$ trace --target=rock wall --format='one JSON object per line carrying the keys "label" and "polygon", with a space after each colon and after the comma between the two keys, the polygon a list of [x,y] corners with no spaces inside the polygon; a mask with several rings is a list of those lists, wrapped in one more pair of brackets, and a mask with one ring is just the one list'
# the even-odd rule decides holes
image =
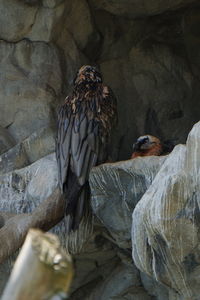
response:
{"label": "rock wall", "polygon": [[[14,139],[16,144],[27,138],[32,134],[54,125],[56,109],[60,104],[68,92],[78,67],[85,63],[95,64],[99,66],[104,76],[104,80],[114,91],[118,99],[119,117],[119,124],[114,137],[114,143],[111,151],[114,159],[124,159],[129,157],[133,141],[140,135],[151,133],[165,139],[173,138],[180,142],[185,142],[188,133],[192,126],[198,119],[200,110],[199,99],[199,74],[200,56],[199,24],[200,8],[197,1],[187,0],[160,1],[156,0],[146,1],[95,1],[77,0],[73,1],[51,0],[38,1],[34,0],[0,0],[0,66],[1,70],[0,87],[0,126],[7,130]],[[51,153],[46,150],[46,154]]]}
{"label": "rock wall", "polygon": [[[54,145],[56,114],[57,109],[69,91],[77,70],[82,64],[90,63],[99,66],[106,84],[110,85],[116,95],[118,101],[119,123],[113,134],[112,146],[109,151],[114,160],[126,159],[130,157],[133,141],[139,136],[147,133],[156,135],[163,139],[175,139],[177,143],[185,143],[188,134],[194,123],[198,121],[200,113],[199,95],[200,59],[200,8],[199,1],[189,0],[124,0],[108,1],[92,0],[0,0],[0,170],[0,209],[16,212],[29,212],[57,186],[57,178]],[[182,290],[194,300],[199,291],[195,282],[198,272],[198,225],[190,222],[191,210],[194,206],[189,204],[179,212],[180,223],[176,227],[175,235],[184,222],[185,233],[194,230],[194,241],[187,236],[187,243],[197,246],[193,251],[188,247],[186,253],[181,253],[179,263],[184,279],[173,280],[167,274],[166,268],[178,273],[171,260],[163,263],[164,256],[157,255],[156,233],[161,228],[153,216],[155,210],[158,217],[169,207],[161,202],[162,195],[168,194],[170,190],[174,199],[178,170],[186,175],[191,170],[183,171],[186,160],[192,165],[192,155],[199,156],[190,149],[191,133],[186,152],[184,146],[177,147],[170,158],[153,158],[103,166],[94,170],[91,176],[91,185],[93,193],[92,210],[98,216],[95,233],[86,247],[85,252],[75,258],[77,275],[72,291],[71,299],[107,299],[180,300]],[[139,224],[146,216],[147,210],[144,204],[150,200],[156,184],[151,184],[158,171],[165,183],[168,179],[161,176],[174,160],[179,162],[171,171],[172,183],[164,185],[158,207],[153,202],[150,217],[152,229],[144,230]],[[137,270],[131,259],[131,216],[133,209],[144,193],[147,200],[140,201],[142,208],[133,230],[138,242],[133,247],[141,256],[132,255],[141,271]],[[0,284],[2,289],[10,269],[9,262],[0,266]],[[163,220],[164,242],[170,245],[172,237],[165,231],[168,227]],[[54,228],[64,242],[65,238],[64,223]],[[150,254],[145,243],[147,238],[150,242],[155,255]],[[48,183],[46,170],[47,166],[51,173]],[[180,207],[175,207],[170,203],[170,209],[177,211]],[[191,288],[185,288],[183,284],[184,280]],[[180,244],[172,245],[175,252]],[[187,180],[183,178],[183,191]],[[163,268],[161,273],[158,268],[158,263]],[[183,198],[188,195],[189,191],[184,193]],[[100,184],[102,177],[106,181]],[[184,206],[184,199],[179,204]],[[138,207],[134,214],[138,213]]]}

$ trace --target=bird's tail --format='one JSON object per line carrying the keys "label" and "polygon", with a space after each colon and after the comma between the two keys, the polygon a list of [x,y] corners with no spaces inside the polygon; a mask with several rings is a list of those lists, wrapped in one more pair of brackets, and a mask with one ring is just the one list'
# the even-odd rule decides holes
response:
{"label": "bird's tail", "polygon": [[89,186],[84,186],[84,187],[81,191],[77,201],[76,202],[76,206],[73,207],[73,210],[71,207],[67,209],[66,210],[65,222],[66,234],[66,247],[67,251],[71,254],[75,254],[80,252],[84,245],[91,235],[93,231],[93,219],[89,202],[90,195],[89,190]]}

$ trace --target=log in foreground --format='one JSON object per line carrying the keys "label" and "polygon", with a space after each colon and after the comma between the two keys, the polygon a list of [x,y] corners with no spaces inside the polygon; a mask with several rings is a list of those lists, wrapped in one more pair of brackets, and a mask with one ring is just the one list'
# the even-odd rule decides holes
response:
{"label": "log in foreground", "polygon": [[64,212],[64,200],[60,193],[58,188],[30,214],[23,214],[13,215],[9,213],[0,213],[0,239],[1,243],[0,256],[0,264],[5,260],[12,254],[21,247],[25,239],[27,233],[30,228],[38,228],[42,230],[46,231],[50,229],[54,226],[63,218]]}
{"label": "log in foreground", "polygon": [[55,235],[48,233],[43,233],[39,230],[31,229],[27,236],[24,244],[15,264],[8,282],[2,297],[2,300],[23,300],[54,299],[55,296],[59,297],[66,297],[72,280],[73,274],[72,260],[70,255],[68,255],[65,251],[61,249],[59,241]]}

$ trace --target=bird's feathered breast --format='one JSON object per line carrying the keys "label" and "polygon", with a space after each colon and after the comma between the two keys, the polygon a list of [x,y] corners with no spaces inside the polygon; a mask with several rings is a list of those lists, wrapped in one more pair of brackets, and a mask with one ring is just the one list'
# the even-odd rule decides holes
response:
{"label": "bird's feathered breast", "polygon": [[93,88],[85,86],[75,88],[71,95],[67,97],[64,104],[59,111],[58,122],[58,131],[56,149],[59,173],[59,180],[62,190],[65,183],[69,183],[68,178],[69,170],[75,175],[80,185],[82,185],[88,180],[90,168],[105,159],[105,148],[112,128],[117,116],[116,105],[116,100],[110,88],[106,87],[101,84],[97,84]]}

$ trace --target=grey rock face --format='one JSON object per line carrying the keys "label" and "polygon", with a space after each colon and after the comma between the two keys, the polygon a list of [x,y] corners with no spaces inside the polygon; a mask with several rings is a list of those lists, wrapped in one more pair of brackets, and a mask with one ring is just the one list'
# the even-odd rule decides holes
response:
{"label": "grey rock face", "polygon": [[51,153],[55,151],[55,132],[53,128],[47,127],[49,128],[44,128],[32,134],[26,139],[0,156],[0,174],[4,174],[14,170],[22,168]]}
{"label": "grey rock face", "polygon": [[33,44],[25,40],[16,44],[11,44],[0,41],[0,66],[2,73],[0,84],[1,93],[0,96],[0,122],[3,127],[9,126],[9,131],[18,142],[25,138],[33,132],[49,125],[53,122],[53,114],[52,112],[58,102],[61,85],[61,74],[58,55],[57,51],[53,46],[42,43],[37,43]]}
{"label": "grey rock face", "polygon": [[146,190],[150,185],[152,181],[165,159],[165,157],[160,157],[158,158],[151,158],[132,160],[110,164],[104,164],[93,169],[90,175],[90,184],[92,196],[91,201],[92,208],[95,214],[109,231],[115,242],[120,248],[131,248],[131,241],[130,230],[132,221],[131,218],[132,212],[135,206]]}
{"label": "grey rock face", "polygon": [[[200,96],[199,84],[200,72],[200,11],[198,1],[190,0],[132,0],[101,1],[97,0],[41,0],[0,0],[0,127],[5,132],[0,132],[0,209],[18,213],[32,211],[57,185],[57,169],[54,155],[46,156],[54,151],[54,130],[50,126],[55,123],[56,108],[69,92],[78,68],[84,64],[94,64],[99,66],[104,78],[104,82],[112,88],[118,100],[119,124],[115,131],[109,151],[116,160],[130,158],[133,141],[138,137],[146,133],[156,135],[163,139],[175,138],[177,143],[184,142],[193,124],[199,120],[200,110],[199,100]],[[184,146],[177,148],[169,158],[151,158],[101,166],[91,173],[91,184],[93,196],[92,208],[103,224],[97,231],[83,254],[76,258],[77,273],[73,288],[73,299],[120,299],[183,300],[174,290],[185,292],[185,296],[191,295],[192,300],[198,298],[199,256],[198,251],[198,183],[198,179],[189,166],[194,166],[198,169],[197,137],[193,138],[194,130],[189,139],[185,153]],[[139,240],[137,247],[142,258],[142,267],[137,263],[142,270],[152,276],[149,280],[141,274],[142,282],[138,281],[139,274],[130,261],[131,233],[132,211],[144,193],[149,205],[139,212],[138,228]],[[163,162],[166,168],[164,172],[171,172],[170,183],[165,175],[156,184],[160,191],[160,182],[164,181],[162,194],[151,195],[151,186],[156,190],[154,179]],[[10,263],[0,266],[0,284],[2,289],[6,280],[4,276],[10,268]],[[53,229],[65,244],[65,226],[62,222]],[[147,237],[153,252],[148,251],[142,237]],[[166,289],[156,283],[155,279],[172,287]],[[144,228],[144,224],[149,220],[153,221],[149,228]],[[166,251],[160,254],[158,247],[162,244]],[[186,187],[190,176],[191,188]],[[159,205],[154,201],[154,197],[160,200]],[[165,274],[167,265],[170,275]],[[177,201],[169,201],[169,196]],[[168,256],[169,248],[172,254]],[[123,273],[126,279],[122,280]]]}
{"label": "grey rock face", "polygon": [[133,213],[132,235],[133,257],[136,264],[139,269],[155,278],[166,285],[170,286],[186,299],[199,299],[199,284],[197,276],[199,269],[198,246],[199,242],[198,238],[199,224],[199,172],[200,168],[199,164],[200,152],[200,121],[193,128],[188,137],[186,146],[177,146],[164,163],[154,180],[151,186],[138,203]]}
{"label": "grey rock face", "polygon": [[8,130],[0,126],[0,154],[4,153],[4,152],[15,145],[15,141],[13,137],[9,134]]}
{"label": "grey rock face", "polygon": [[0,210],[15,213],[28,213],[32,211],[40,202],[48,197],[55,189],[57,185],[57,166],[55,156],[55,154],[51,154],[43,158],[31,165],[22,169],[17,170],[0,176],[1,185],[0,188]]}
{"label": "grey rock face", "polygon": [[[113,88],[118,99],[119,113],[119,122],[114,143],[116,148],[118,148],[118,158],[123,159],[125,153],[130,153],[133,142],[139,136],[149,133],[156,136],[167,139],[176,139],[177,143],[185,140],[189,131],[194,123],[190,121],[194,118],[198,121],[199,117],[199,109],[195,104],[196,100],[193,99],[191,87],[195,85],[196,79],[188,68],[187,63],[171,51],[169,47],[161,44],[152,45],[150,40],[145,47],[133,47],[127,54],[129,58],[118,58],[102,62],[101,65],[105,81]],[[112,77],[109,75],[115,70]]]}

